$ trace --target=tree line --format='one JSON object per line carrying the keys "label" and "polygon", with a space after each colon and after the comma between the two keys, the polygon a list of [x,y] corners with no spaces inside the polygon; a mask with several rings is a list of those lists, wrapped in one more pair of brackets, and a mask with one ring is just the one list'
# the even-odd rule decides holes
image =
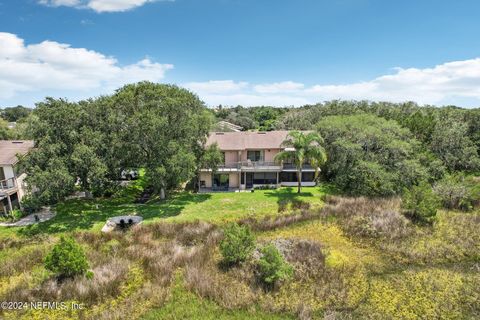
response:
{"label": "tree line", "polygon": [[28,138],[33,139],[36,147],[22,162],[22,168],[27,174],[27,183],[32,190],[31,196],[23,203],[34,208],[44,204],[56,203],[78,189],[91,192],[97,196],[109,195],[115,192],[122,170],[130,168],[144,168],[147,186],[154,192],[164,197],[166,192],[195,177],[199,166],[198,160],[204,152],[204,145],[213,119],[207,108],[196,95],[176,86],[143,82],[124,86],[111,95],[78,102],[49,98],[37,105],[28,120]]}
{"label": "tree line", "polygon": [[[13,136],[11,129],[0,129],[0,135],[4,131],[13,138],[26,138],[35,140],[36,148],[23,162],[24,169],[28,174],[28,185],[35,186],[33,203],[55,203],[76,189],[88,190],[96,195],[108,195],[113,193],[122,170],[129,168],[145,168],[146,185],[161,196],[189,181],[195,181],[200,165],[215,167],[222,157],[215,147],[203,148],[208,132],[215,129],[215,123],[222,120],[241,126],[246,130],[309,130],[317,132],[321,136],[328,160],[321,166],[320,179],[330,182],[343,192],[352,195],[385,196],[400,194],[424,182],[437,187],[442,193],[453,197],[452,192],[469,194],[473,202],[477,196],[471,196],[472,182],[464,183],[466,176],[478,174],[480,170],[480,109],[464,109],[451,106],[447,107],[420,106],[412,102],[396,103],[357,101],[333,101],[296,108],[280,108],[264,106],[246,108],[241,106],[208,108],[195,94],[176,86],[142,82],[124,86],[111,95],[75,102],[59,99],[47,98],[32,111],[17,107],[0,114],[8,120],[15,119],[20,125]],[[461,200],[445,199],[444,202],[456,203]],[[450,189],[444,187],[451,180]]]}

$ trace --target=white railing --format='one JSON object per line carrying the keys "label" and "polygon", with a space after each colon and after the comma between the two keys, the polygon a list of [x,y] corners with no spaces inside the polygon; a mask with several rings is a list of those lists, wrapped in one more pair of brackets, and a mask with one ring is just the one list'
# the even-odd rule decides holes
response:
{"label": "white railing", "polygon": [[243,161],[239,164],[241,164],[241,167],[255,168],[270,167],[282,167],[281,163],[274,162],[260,161]]}
{"label": "white railing", "polygon": [[[247,168],[256,169],[276,167],[282,170],[284,169],[289,170],[296,169],[296,166],[293,164],[276,162],[260,161],[242,161],[238,162],[232,162],[218,165],[217,169],[236,169]],[[304,170],[310,170],[314,168],[309,164],[304,164],[303,167]],[[203,169],[208,169],[207,167]]]}
{"label": "white railing", "polygon": [[17,187],[16,186],[16,182],[15,178],[8,178],[10,179],[1,180],[0,183],[0,190],[6,190]]}
{"label": "white railing", "polygon": [[[297,168],[295,164],[288,163],[284,163],[283,165],[283,169],[285,169],[289,170],[294,169],[296,170]],[[315,169],[309,164],[304,164],[302,167],[302,169]]]}

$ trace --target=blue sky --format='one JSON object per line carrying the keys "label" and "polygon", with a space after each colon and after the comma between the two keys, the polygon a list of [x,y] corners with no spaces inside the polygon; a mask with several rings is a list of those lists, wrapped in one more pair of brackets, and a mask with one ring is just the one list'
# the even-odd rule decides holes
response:
{"label": "blue sky", "polygon": [[480,106],[480,32],[480,1],[465,1],[419,0],[415,1],[357,0],[157,0],[0,0],[0,106],[21,104],[32,105],[46,96],[65,97],[74,100],[107,93],[128,82],[144,80],[179,84],[195,92],[210,105],[262,104],[299,105],[338,98],[398,101],[414,100],[420,103],[443,104],[456,104],[469,107]]}

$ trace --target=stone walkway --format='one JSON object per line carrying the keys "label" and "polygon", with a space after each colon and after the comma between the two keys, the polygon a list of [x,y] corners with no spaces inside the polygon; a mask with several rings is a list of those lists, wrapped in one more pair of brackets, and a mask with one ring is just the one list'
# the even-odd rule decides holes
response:
{"label": "stone walkway", "polygon": [[[44,207],[41,211],[24,217],[19,220],[15,222],[7,223],[0,223],[0,227],[15,227],[26,226],[41,222],[43,222],[49,220],[55,216],[55,213],[50,210],[50,207]],[[36,221],[35,216],[36,215],[37,215],[40,221]]]}

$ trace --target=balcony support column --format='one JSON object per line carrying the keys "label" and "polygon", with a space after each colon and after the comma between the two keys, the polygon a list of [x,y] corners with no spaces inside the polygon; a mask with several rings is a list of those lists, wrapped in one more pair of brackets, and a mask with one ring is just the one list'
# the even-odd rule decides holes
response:
{"label": "balcony support column", "polygon": [[10,197],[10,195],[7,195],[8,205],[10,214],[13,210],[12,203]]}

